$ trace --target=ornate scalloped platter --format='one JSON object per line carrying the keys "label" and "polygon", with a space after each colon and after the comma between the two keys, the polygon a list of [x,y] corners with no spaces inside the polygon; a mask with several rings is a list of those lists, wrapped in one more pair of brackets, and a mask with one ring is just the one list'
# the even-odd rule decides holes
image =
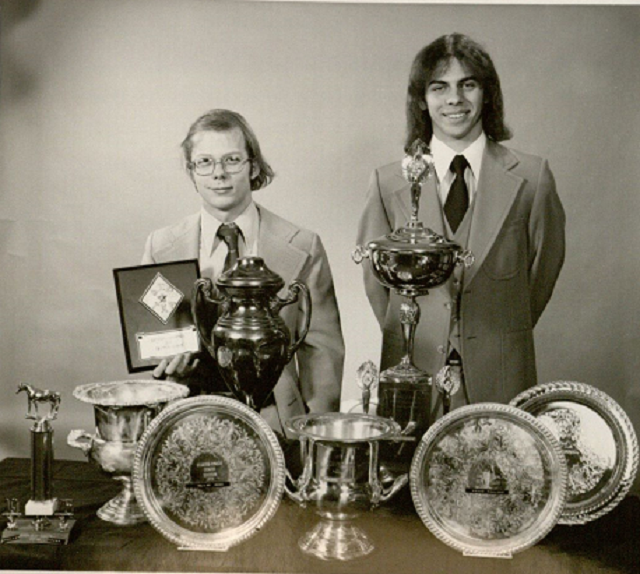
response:
{"label": "ornate scalloped platter", "polygon": [[176,401],[154,419],[140,440],[133,465],[134,488],[139,503],[153,527],[165,537],[183,549],[217,551],[225,551],[252,536],[273,517],[281,501],[285,480],[284,457],[276,436],[260,415],[237,400],[218,396],[199,396]]}
{"label": "ornate scalloped platter", "polygon": [[559,521],[560,524],[583,524],[602,516],[617,506],[631,488],[637,472],[639,455],[637,437],[629,418],[619,405],[605,393],[587,384],[569,381],[556,381],[538,385],[516,396],[510,404],[533,415],[549,427],[559,440],[566,457],[568,469],[567,502]]}
{"label": "ornate scalloped platter", "polygon": [[411,494],[416,510],[427,528],[439,539],[467,556],[508,557],[531,546],[544,537],[557,522],[565,503],[566,463],[559,442],[545,425],[529,414],[511,406],[489,403],[460,407],[438,420],[423,437],[412,460],[410,475]]}

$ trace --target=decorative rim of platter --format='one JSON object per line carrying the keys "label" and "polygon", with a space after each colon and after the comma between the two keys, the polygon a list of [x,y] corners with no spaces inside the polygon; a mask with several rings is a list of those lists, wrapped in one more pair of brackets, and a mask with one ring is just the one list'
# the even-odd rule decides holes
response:
{"label": "decorative rim of platter", "polygon": [[522,410],[504,404],[482,403],[456,409],[438,420],[421,439],[412,461],[409,480],[413,503],[424,524],[438,539],[467,556],[501,557],[508,558],[540,541],[557,523],[565,503],[567,467],[560,443],[546,425]]}
{"label": "decorative rim of platter", "polygon": [[[638,469],[639,457],[639,450],[637,437],[630,419],[617,402],[604,392],[588,384],[574,381],[554,381],[537,385],[518,395],[511,401],[511,405],[524,410],[548,423],[555,424],[545,416],[544,408],[554,402],[575,403],[577,409],[581,407],[595,414],[608,428],[611,433],[616,453],[616,460],[613,469],[606,469],[603,463],[606,453],[602,452],[606,447],[603,442],[599,442],[597,449],[581,440],[576,442],[571,450],[577,452],[580,457],[580,465],[568,465],[569,478],[567,503],[558,523],[568,525],[584,524],[600,517],[609,512],[621,502],[633,484]],[[587,478],[592,482],[601,476],[598,483],[591,487],[592,493],[578,491],[588,487]],[[610,470],[609,477],[604,477],[605,472]],[[564,450],[569,451],[566,447],[560,440]],[[553,432],[559,432],[557,428]]]}
{"label": "decorative rim of platter", "polygon": [[213,551],[225,551],[256,534],[275,514],[283,494],[286,474],[284,456],[275,433],[258,413],[235,399],[208,395],[183,399],[168,406],[151,423],[139,441],[133,463],[133,480],[136,497],[151,525],[163,536],[183,549]]}
{"label": "decorative rim of platter", "polygon": [[103,406],[118,406],[122,407],[146,405],[146,406],[169,402],[186,397],[189,393],[188,386],[171,381],[142,379],[122,380],[97,382],[80,385],[73,390],[73,396],[80,401],[91,404]]}

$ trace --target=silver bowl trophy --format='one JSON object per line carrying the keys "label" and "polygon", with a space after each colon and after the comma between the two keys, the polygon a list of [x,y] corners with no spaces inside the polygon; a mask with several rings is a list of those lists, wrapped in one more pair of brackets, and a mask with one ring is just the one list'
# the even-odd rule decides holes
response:
{"label": "silver bowl trophy", "polygon": [[295,488],[286,487],[285,491],[289,497],[303,506],[312,505],[323,520],[300,538],[299,547],[306,553],[322,559],[349,560],[369,554],[375,547],[365,532],[350,522],[360,514],[391,498],[408,482],[408,474],[400,475],[387,487],[383,486],[379,463],[379,446],[381,441],[391,440],[398,435],[400,428],[396,422],[378,416],[355,413],[326,413],[303,415],[289,420],[285,426],[300,439],[301,454],[304,465],[301,475],[295,480],[290,478]]}
{"label": "silver bowl trophy", "polygon": [[[419,203],[422,185],[435,169],[428,148],[419,138],[412,145],[402,163],[404,176],[411,185],[411,216],[406,225],[385,236],[369,241],[366,247],[358,245],[351,256],[357,264],[369,258],[375,277],[381,284],[406,298],[400,307],[402,331],[404,342],[404,355],[399,364],[385,370],[379,376],[378,415],[391,418],[400,424],[403,437],[408,440],[397,442],[395,458],[405,466],[409,464],[418,442],[429,426],[429,415],[431,408],[431,375],[418,368],[413,361],[413,350],[416,327],[420,319],[420,309],[416,297],[427,295],[430,289],[441,285],[448,280],[457,264],[463,264],[467,267],[474,263],[472,254],[423,225],[418,219]],[[448,370],[438,378],[438,389],[442,394],[446,412],[450,394],[456,386],[455,373]]]}
{"label": "silver bowl trophy", "polygon": [[118,381],[92,383],[79,386],[74,389],[74,397],[83,402],[93,405],[96,425],[94,436],[80,429],[70,431],[67,439],[68,445],[80,449],[106,472],[112,474],[114,479],[123,482],[122,491],[98,510],[97,515],[103,520],[120,525],[133,525],[147,520],[137,503],[131,481],[132,463],[139,440],[151,421],[170,402],[187,396],[189,391],[187,386],[167,381],[141,380],[124,380]]}
{"label": "silver bowl trophy", "polygon": [[[71,530],[75,522],[73,518],[73,505],[71,499],[58,499],[53,496],[53,429],[50,422],[57,418],[61,397],[59,392],[39,389],[27,384],[19,384],[17,393],[26,392],[28,399],[28,411],[25,418],[35,421],[30,430],[31,434],[31,498],[25,503],[24,513],[20,509],[20,501],[16,498],[7,498],[7,510],[5,514],[9,522],[2,534],[1,543],[67,544]],[[42,404],[49,407],[48,413],[39,412]]]}

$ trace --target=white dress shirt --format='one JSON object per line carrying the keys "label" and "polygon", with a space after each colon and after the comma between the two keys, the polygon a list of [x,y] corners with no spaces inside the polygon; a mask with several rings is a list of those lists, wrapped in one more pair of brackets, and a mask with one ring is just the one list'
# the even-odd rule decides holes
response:
{"label": "white dress shirt", "polygon": [[[224,269],[224,265],[228,249],[226,243],[217,236],[218,228],[223,224],[203,208],[201,210],[201,230],[199,260],[201,276],[209,278],[215,282]],[[258,252],[259,220],[259,214],[255,203],[251,202],[244,211],[234,221],[242,231],[239,241],[239,257],[256,256]]]}
{"label": "white dress shirt", "polygon": [[465,171],[465,180],[469,194],[469,205],[472,202],[477,190],[477,183],[479,179],[483,155],[486,144],[486,135],[482,131],[480,136],[465,149],[461,152],[456,152],[435,136],[431,137],[430,150],[433,157],[438,184],[438,191],[442,204],[445,204],[452,183],[455,178],[455,174],[450,169],[450,165],[453,159],[457,155],[464,155],[469,165]]}

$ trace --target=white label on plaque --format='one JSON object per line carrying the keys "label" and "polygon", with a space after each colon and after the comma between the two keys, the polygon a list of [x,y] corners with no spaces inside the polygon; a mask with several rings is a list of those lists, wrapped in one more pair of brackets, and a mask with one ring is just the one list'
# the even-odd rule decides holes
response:
{"label": "white label on plaque", "polygon": [[166,279],[161,273],[157,273],[145,291],[140,300],[142,304],[165,324],[180,304],[184,297],[183,293]]}
{"label": "white label on plaque", "polygon": [[200,348],[198,336],[195,326],[185,328],[160,332],[146,333],[137,333],[136,338],[138,345],[139,356],[141,360],[170,357],[180,353],[189,352],[197,352]]}

